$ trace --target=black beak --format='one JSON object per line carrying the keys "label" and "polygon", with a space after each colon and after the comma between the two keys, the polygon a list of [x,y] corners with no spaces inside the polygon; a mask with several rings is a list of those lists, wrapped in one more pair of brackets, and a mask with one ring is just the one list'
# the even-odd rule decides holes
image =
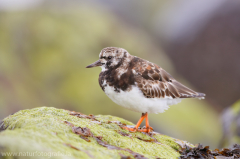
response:
{"label": "black beak", "polygon": [[100,66],[102,66],[102,64],[100,60],[97,61],[87,66],[86,68],[90,68]]}

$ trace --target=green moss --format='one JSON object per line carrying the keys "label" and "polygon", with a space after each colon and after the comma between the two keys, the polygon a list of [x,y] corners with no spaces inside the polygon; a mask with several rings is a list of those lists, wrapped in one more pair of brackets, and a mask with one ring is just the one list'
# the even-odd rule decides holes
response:
{"label": "green moss", "polygon": [[[5,152],[44,152],[49,154],[52,152],[60,152],[69,155],[68,158],[104,158],[104,159],[111,158],[121,158],[120,154],[133,157],[133,155],[126,151],[122,150],[109,149],[98,144],[98,143],[93,137],[89,137],[90,142],[88,142],[72,132],[72,128],[63,121],[67,121],[73,124],[77,127],[87,127],[90,129],[94,136],[102,136],[102,141],[106,142],[107,144],[119,147],[125,149],[129,149],[135,152],[143,155],[148,158],[154,158],[157,156],[162,158],[173,157],[178,157],[179,155],[178,151],[180,147],[173,138],[164,135],[156,134],[152,136],[159,142],[146,142],[153,138],[140,132],[132,133],[121,129],[116,122],[119,121],[124,124],[133,125],[132,123],[117,117],[99,115],[95,118],[101,122],[85,118],[79,118],[75,116],[69,115],[69,111],[50,107],[41,107],[28,110],[22,110],[4,119],[4,125],[7,130],[0,132],[0,147],[3,147]],[[124,136],[118,133],[120,131],[129,134],[128,136]],[[66,158],[66,156],[56,156],[56,158]]]}

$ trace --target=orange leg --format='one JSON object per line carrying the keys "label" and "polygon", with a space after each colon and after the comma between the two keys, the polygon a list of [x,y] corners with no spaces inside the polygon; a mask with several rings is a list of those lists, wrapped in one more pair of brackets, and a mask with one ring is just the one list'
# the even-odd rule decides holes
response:
{"label": "orange leg", "polygon": [[[138,131],[141,132],[147,132],[148,133],[153,130],[152,127],[149,126],[148,115],[148,113],[142,113],[142,116],[141,117],[134,128],[123,127],[123,129],[124,129],[134,132]],[[146,128],[144,129],[138,129],[138,128],[144,119],[145,119],[146,123]]]}
{"label": "orange leg", "polygon": [[143,129],[142,129],[138,131],[149,133],[149,132],[154,130],[152,129],[154,128],[150,127],[148,117],[148,113],[145,113],[145,117],[146,115],[145,119],[146,127]]}

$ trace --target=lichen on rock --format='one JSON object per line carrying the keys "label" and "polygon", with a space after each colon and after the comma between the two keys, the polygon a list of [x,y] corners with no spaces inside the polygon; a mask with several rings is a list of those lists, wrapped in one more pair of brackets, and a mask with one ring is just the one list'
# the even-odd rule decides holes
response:
{"label": "lichen on rock", "polygon": [[[31,153],[30,158],[41,158],[44,156],[54,158],[96,158],[100,159],[121,158],[176,158],[180,156],[179,152],[183,145],[187,144],[186,142],[179,140],[154,132],[150,135],[145,133],[137,132],[132,133],[120,128],[121,126],[126,125],[130,126],[134,124],[121,118],[108,115],[86,115],[81,113],[50,107],[40,107],[27,110],[22,110],[4,119],[2,124],[0,124],[1,129],[0,136],[0,151],[4,152],[27,153],[25,152]],[[17,158],[24,158],[24,154],[20,154]]]}

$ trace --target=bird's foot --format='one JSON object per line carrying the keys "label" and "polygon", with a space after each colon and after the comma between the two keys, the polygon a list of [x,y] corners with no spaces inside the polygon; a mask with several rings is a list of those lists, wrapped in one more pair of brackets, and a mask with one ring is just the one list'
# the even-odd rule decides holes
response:
{"label": "bird's foot", "polygon": [[153,131],[153,129],[154,128],[150,127],[139,129],[135,127],[134,128],[130,128],[125,126],[123,127],[122,128],[131,132],[142,132],[149,133]]}
{"label": "bird's foot", "polygon": [[130,128],[126,126],[125,126],[121,128],[129,131],[132,132],[136,132],[138,130],[134,127],[135,128]]}
{"label": "bird's foot", "polygon": [[142,129],[138,129],[139,132],[142,132],[149,133],[153,131],[153,128],[151,127],[143,127]]}

